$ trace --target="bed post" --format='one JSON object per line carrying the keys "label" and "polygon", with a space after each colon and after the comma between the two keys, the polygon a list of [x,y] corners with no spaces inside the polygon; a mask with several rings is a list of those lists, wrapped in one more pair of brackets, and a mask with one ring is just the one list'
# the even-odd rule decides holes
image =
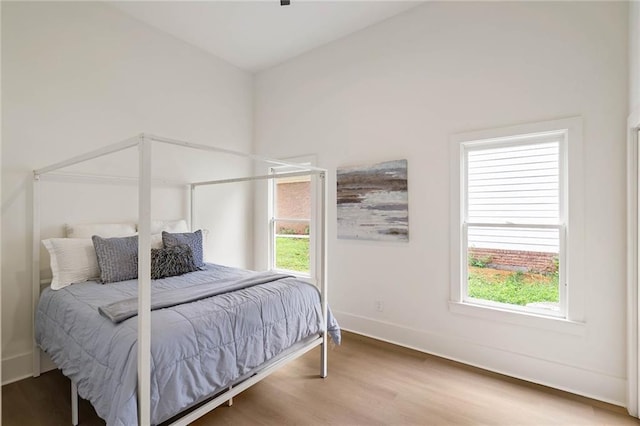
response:
{"label": "bed post", "polygon": [[327,337],[328,315],[328,310],[327,271],[327,197],[328,189],[326,181],[326,172],[323,172],[318,175],[321,183],[321,192],[320,229],[320,265],[321,303],[323,318],[321,353],[321,363],[320,376],[325,379],[328,374],[327,349],[328,344]]}
{"label": "bed post", "polygon": [[40,294],[40,238],[40,175],[34,173],[32,189],[33,204],[32,219],[33,232],[32,239],[32,319],[33,323],[32,332],[32,349],[33,353],[32,360],[32,373],[33,377],[37,377],[41,374],[40,355],[40,349],[35,340],[35,316]]}
{"label": "bed post", "polygon": [[195,186],[192,184],[188,184],[188,204],[189,212],[188,216],[189,218],[189,222],[188,226],[190,231],[193,232],[194,228],[195,218],[194,219],[195,211]]}
{"label": "bed post", "polygon": [[140,426],[150,425],[151,403],[150,380],[151,350],[151,326],[150,291],[151,281],[150,274],[151,265],[150,252],[151,176],[151,142],[142,134],[138,145],[139,149],[139,183],[138,254],[138,361],[138,418]]}
{"label": "bed post", "polygon": [[77,388],[76,384],[72,381],[71,382],[71,400],[72,422],[72,426],[77,426],[79,422],[78,419],[78,395]]}

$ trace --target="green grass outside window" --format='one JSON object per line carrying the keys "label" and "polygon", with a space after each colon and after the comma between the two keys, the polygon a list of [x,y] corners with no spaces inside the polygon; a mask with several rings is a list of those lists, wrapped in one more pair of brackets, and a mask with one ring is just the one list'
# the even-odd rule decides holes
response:
{"label": "green grass outside window", "polygon": [[281,269],[300,272],[309,273],[309,238],[298,238],[276,237],[276,268]]}
{"label": "green grass outside window", "polygon": [[532,303],[547,302],[555,303],[559,302],[558,285],[558,274],[542,274],[523,272],[504,271],[495,269],[470,266],[468,272],[468,295],[474,298],[522,306]]}

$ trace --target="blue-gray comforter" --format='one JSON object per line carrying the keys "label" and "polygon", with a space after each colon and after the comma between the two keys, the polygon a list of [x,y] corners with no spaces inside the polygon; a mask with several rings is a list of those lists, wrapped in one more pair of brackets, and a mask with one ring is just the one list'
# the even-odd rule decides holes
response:
{"label": "blue-gray comforter", "polygon": [[[151,418],[154,424],[164,421],[186,408],[221,390],[302,339],[320,333],[322,329],[322,314],[318,290],[313,286],[293,278],[282,279],[152,312]],[[137,317],[116,324],[98,313],[98,307],[137,296],[137,280],[102,285],[95,282],[76,284],[57,291],[46,289],[41,296],[36,314],[36,341],[50,356],[63,373],[77,384],[79,395],[92,403],[98,413],[109,425],[128,426],[137,424],[136,380],[137,372]],[[219,281],[226,282],[231,278],[248,278],[252,272],[207,263],[205,270],[181,276],[152,281],[152,291],[163,291]],[[339,328],[330,314],[329,328],[333,338],[339,342]]]}

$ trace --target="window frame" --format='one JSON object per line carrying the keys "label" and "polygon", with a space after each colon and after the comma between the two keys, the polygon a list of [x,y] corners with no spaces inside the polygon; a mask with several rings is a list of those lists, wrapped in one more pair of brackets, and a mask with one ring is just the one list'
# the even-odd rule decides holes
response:
{"label": "window frame", "polygon": [[[566,318],[566,284],[564,267],[566,258],[565,238],[567,226],[565,214],[566,194],[566,160],[565,149],[567,134],[566,130],[557,131],[522,135],[484,140],[478,140],[461,142],[462,158],[463,165],[462,169],[463,175],[460,186],[463,193],[461,210],[462,230],[461,270],[462,301],[471,304],[486,305],[505,309]],[[557,229],[559,238],[559,308],[558,312],[538,308],[514,305],[483,299],[474,298],[468,295],[468,231],[469,227],[484,228],[502,228]],[[493,148],[512,147],[549,142],[551,139],[555,142],[558,138],[559,157],[558,162],[559,184],[559,216],[557,224],[528,223],[490,222],[469,222],[468,181],[468,156],[470,152]]]}
{"label": "window frame", "polygon": [[[527,325],[543,324],[548,325],[545,321],[582,324],[584,298],[580,290],[583,274],[583,214],[582,141],[582,119],[578,117],[457,134],[450,137],[451,189],[450,207],[451,211],[451,259],[450,310],[453,312]],[[564,137],[559,146],[560,200],[560,215],[557,227],[560,233],[560,258],[559,285],[560,313],[553,313],[542,309],[519,307],[512,305],[467,297],[468,273],[468,253],[467,228],[474,223],[467,223],[467,196],[466,185],[467,171],[466,154],[469,150],[534,142],[538,138],[561,133]],[[536,317],[531,322],[526,319]],[[531,225],[514,225],[526,227]]]}
{"label": "window frame", "polygon": [[[314,183],[314,176],[310,174],[310,217],[307,219],[301,219],[281,218],[276,216],[277,198],[277,192],[276,187],[278,178],[269,179],[267,216],[268,224],[268,269],[271,271],[290,274],[314,282],[316,275],[316,256],[318,240],[313,224],[317,216],[316,193],[317,189]],[[309,228],[309,273],[299,271],[284,269],[276,267],[276,223],[279,221],[285,221],[297,222],[301,221],[308,222]],[[283,159],[283,161],[311,166],[315,166],[315,156],[301,156]],[[298,171],[300,170],[289,166],[272,166],[268,168],[268,174],[273,174]]]}

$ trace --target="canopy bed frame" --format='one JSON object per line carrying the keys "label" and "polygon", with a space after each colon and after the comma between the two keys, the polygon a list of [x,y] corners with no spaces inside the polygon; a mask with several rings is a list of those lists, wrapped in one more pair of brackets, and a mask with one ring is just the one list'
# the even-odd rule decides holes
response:
{"label": "canopy bed frame", "polygon": [[[230,405],[233,397],[283,366],[317,346],[321,346],[320,374],[323,378],[327,376],[327,317],[328,313],[327,252],[326,240],[327,236],[327,198],[326,169],[270,159],[212,146],[187,142],[143,133],[128,139],[33,171],[33,205],[32,292],[33,310],[35,315],[42,287],[40,258],[41,240],[41,181],[59,176],[98,179],[107,182],[137,181],[138,201],[138,294],[137,378],[138,420],[139,425],[151,425],[151,272],[151,190],[154,183],[152,179],[152,147],[158,144],[166,144],[193,150],[229,155],[269,165],[288,166],[298,171],[276,174],[256,174],[249,176],[235,176],[228,179],[182,183],[189,188],[187,197],[190,225],[193,231],[196,203],[196,188],[204,186],[217,185],[236,182],[268,180],[286,176],[317,176],[319,189],[316,193],[318,213],[312,220],[312,226],[318,239],[315,269],[315,284],[319,289],[323,321],[321,334],[299,347],[272,362],[268,362],[257,373],[227,389],[177,420],[171,425],[186,425],[227,401]],[[111,154],[138,147],[138,177],[110,176],[97,176],[93,174],[75,174],[61,173],[60,170]],[[41,372],[40,348],[35,342],[34,330],[33,364],[33,376],[38,377]],[[72,424],[78,425],[77,402],[77,389],[72,379]]]}

